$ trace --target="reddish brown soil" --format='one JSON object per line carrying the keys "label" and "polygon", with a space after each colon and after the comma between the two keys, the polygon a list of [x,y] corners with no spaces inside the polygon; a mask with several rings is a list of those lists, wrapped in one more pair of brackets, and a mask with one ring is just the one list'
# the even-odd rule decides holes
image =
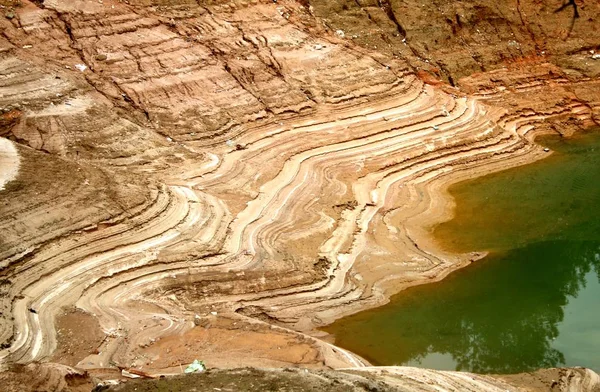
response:
{"label": "reddish brown soil", "polygon": [[150,373],[181,373],[181,365],[185,366],[195,359],[203,360],[208,368],[231,368],[248,366],[253,367],[275,367],[295,365],[305,367],[322,367],[322,361],[318,348],[314,347],[310,341],[303,341],[299,337],[292,334],[274,330],[264,325],[252,325],[237,321],[221,318],[213,317],[203,326],[198,326],[180,335],[169,336],[154,342],[143,343],[141,348],[135,352],[141,369]]}
{"label": "reddish brown soil", "polygon": [[96,318],[89,314],[77,309],[69,309],[58,315],[56,322],[57,336],[57,347],[52,360],[59,363],[75,367],[82,360],[89,355],[96,353],[101,344],[105,340],[105,335],[100,326]]}

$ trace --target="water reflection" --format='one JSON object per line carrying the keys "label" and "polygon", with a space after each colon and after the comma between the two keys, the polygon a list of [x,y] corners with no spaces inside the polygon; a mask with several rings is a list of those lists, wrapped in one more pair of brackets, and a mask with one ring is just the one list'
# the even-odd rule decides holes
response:
{"label": "water reflection", "polygon": [[395,297],[389,305],[343,319],[326,330],[336,335],[336,343],[360,354],[375,364],[385,365],[402,364],[449,370],[462,370],[486,373],[513,373],[558,366],[584,366],[600,371],[600,284],[600,153],[600,138],[597,134],[585,136],[580,140],[547,139],[548,146],[562,153],[545,162],[492,176],[459,189],[457,219],[441,226],[439,234],[455,240],[452,246],[459,246],[465,251],[482,250],[475,245],[485,243],[485,248],[497,250],[485,259],[451,275],[442,282],[412,288]]}
{"label": "water reflection", "polygon": [[[600,296],[600,272],[599,243],[555,241],[534,244],[505,254],[492,256],[480,266],[473,266],[477,271],[458,271],[443,282],[411,289],[374,315],[368,312],[349,318],[337,329],[331,330],[338,336],[337,343],[364,355],[376,364],[405,364],[451,370],[466,370],[484,373],[510,373],[566,365],[565,356],[552,345],[559,334],[559,325],[564,319],[569,300],[576,297],[587,284],[595,287],[596,295],[591,295],[588,307],[589,317],[596,320],[595,325],[600,325],[597,307]],[[600,370],[600,362],[592,356],[585,365]],[[600,351],[600,342],[591,340],[582,343],[594,346]],[[594,281],[586,282],[586,276],[594,277]]]}

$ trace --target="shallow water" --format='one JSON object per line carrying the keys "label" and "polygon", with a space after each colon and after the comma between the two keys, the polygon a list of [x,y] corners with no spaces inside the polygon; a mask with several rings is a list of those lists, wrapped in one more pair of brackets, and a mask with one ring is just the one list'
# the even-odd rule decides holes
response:
{"label": "shallow water", "polygon": [[514,373],[555,366],[585,366],[600,372],[600,132],[590,132],[571,139],[563,139],[553,136],[536,140],[556,152],[549,157],[536,163],[454,185],[450,190],[457,202],[456,218],[435,228],[435,237],[447,248],[456,251],[491,251],[490,256],[452,274],[441,282],[412,288],[394,296],[388,305],[342,319],[325,330],[336,335],[336,344],[356,352],[377,365],[409,365],[445,370],[460,370],[487,373]]}

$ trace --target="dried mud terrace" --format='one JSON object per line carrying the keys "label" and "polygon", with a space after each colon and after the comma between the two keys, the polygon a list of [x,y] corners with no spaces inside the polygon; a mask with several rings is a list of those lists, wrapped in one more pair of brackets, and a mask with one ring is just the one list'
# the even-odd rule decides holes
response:
{"label": "dried mud terrace", "polygon": [[[447,87],[413,68],[416,58],[392,57],[351,44],[329,30],[304,7],[293,1],[211,3],[188,1],[86,1],[48,0],[34,3],[23,0],[11,19],[0,19],[0,169],[0,358],[4,364],[50,361],[83,368],[101,377],[114,377],[118,368],[133,368],[153,373],[175,373],[199,355],[212,367],[258,366],[357,367],[368,365],[364,360],[326,342],[315,328],[351,312],[384,303],[391,294],[411,285],[439,279],[482,256],[444,254],[429,237],[429,228],[452,213],[445,187],[458,180],[541,158],[545,153],[531,141],[537,132],[572,132],[598,123],[600,83],[597,78],[575,74],[537,57],[462,79],[460,89]],[[444,384],[444,372],[436,372],[428,381]]]}

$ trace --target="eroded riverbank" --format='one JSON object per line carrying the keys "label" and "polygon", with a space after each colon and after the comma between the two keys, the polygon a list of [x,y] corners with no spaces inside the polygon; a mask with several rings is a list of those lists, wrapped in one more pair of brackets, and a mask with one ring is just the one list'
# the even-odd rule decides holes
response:
{"label": "eroded riverbank", "polygon": [[[70,365],[102,380],[121,377],[121,370],[155,375],[178,374],[195,359],[204,360],[208,368],[256,367],[359,368],[381,377],[388,372],[437,390],[440,385],[480,385],[480,377],[412,368],[374,369],[356,355],[324,341],[316,329],[346,315],[383,304],[392,295],[409,286],[440,280],[482,255],[445,252],[434,243],[428,229],[451,211],[445,189],[452,183],[547,156],[532,140],[535,134],[560,129],[569,135],[598,122],[600,115],[600,62],[595,61],[595,24],[600,6],[587,5],[567,42],[556,36],[569,15],[552,13],[532,0],[520,0],[523,12],[482,0],[460,0],[441,10],[434,0],[418,4],[433,17],[401,12],[427,29],[414,25],[382,45],[368,38],[388,39],[372,22],[384,27],[395,6],[387,2],[387,12],[353,2],[325,2],[331,9],[292,0],[203,2],[172,0],[0,1],[9,15],[0,19],[0,136],[13,144],[20,160],[18,172],[0,193],[0,369],[51,381],[77,372]],[[430,22],[460,13],[459,26],[436,28],[449,36],[430,43]],[[532,35],[523,28],[525,13],[546,28]],[[453,65],[436,60],[451,58],[432,47],[435,42],[452,52]],[[575,371],[583,378],[600,384],[596,373]],[[348,28],[327,17],[344,13]],[[575,385],[570,371],[561,371],[566,385]],[[491,391],[511,389],[491,379]],[[486,32],[501,32],[496,43],[488,41]],[[464,67],[477,52],[478,68]],[[400,52],[380,50],[395,43]]]}
{"label": "eroded riverbank", "polygon": [[434,234],[445,248],[456,252],[491,251],[486,258],[465,269],[457,271],[441,282],[409,289],[395,296],[389,305],[340,320],[326,330],[336,335],[336,344],[356,352],[376,364],[421,366],[429,368],[494,373],[513,373],[563,365],[589,367],[598,371],[600,367],[596,354],[600,348],[600,318],[596,312],[600,290],[598,282],[600,270],[600,187],[600,132],[590,132],[566,139],[555,136],[539,137],[537,141],[556,153],[544,160],[455,185],[449,191],[458,200],[454,219],[438,226]]}

